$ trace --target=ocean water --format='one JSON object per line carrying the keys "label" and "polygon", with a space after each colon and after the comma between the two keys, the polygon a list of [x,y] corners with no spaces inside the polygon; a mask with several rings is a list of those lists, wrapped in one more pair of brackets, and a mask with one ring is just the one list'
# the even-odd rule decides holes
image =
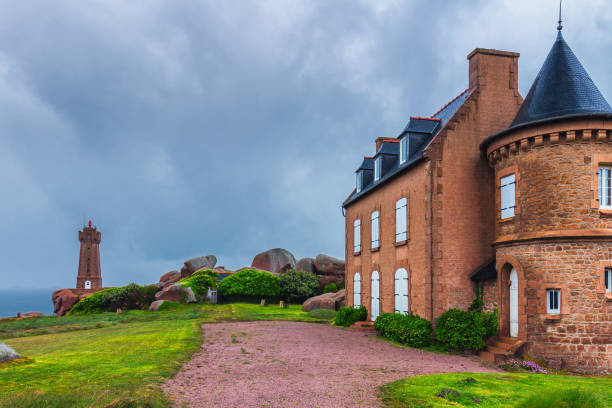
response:
{"label": "ocean water", "polygon": [[54,289],[31,289],[27,290],[23,289],[0,289],[0,317],[10,317],[15,316],[19,312],[24,313],[34,311],[41,312],[46,315],[53,315],[53,305],[51,295]]}

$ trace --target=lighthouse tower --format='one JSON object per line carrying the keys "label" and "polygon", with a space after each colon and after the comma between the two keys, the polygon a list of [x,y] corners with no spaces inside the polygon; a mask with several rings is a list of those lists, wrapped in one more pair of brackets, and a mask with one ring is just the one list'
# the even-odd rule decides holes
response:
{"label": "lighthouse tower", "polygon": [[101,240],[101,234],[95,227],[92,227],[92,221],[90,219],[87,226],[83,227],[83,231],[79,231],[79,239],[81,243],[79,264],[76,289],[89,289],[98,290],[102,288],[99,245]]}

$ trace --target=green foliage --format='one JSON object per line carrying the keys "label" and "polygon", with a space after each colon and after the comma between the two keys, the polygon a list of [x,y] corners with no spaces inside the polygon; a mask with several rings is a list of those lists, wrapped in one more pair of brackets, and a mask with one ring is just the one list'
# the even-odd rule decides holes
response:
{"label": "green foliage", "polygon": [[156,286],[142,286],[132,283],[123,287],[105,289],[94,293],[76,303],[69,312],[70,315],[79,315],[109,311],[116,311],[119,307],[123,310],[138,309],[144,309],[155,300]]}
{"label": "green foliage", "polygon": [[483,313],[483,320],[486,330],[485,337],[498,336],[498,328],[499,322],[498,315],[498,311],[497,306],[492,313]]}
{"label": "green foliage", "polygon": [[235,295],[243,296],[280,297],[281,295],[280,278],[270,273],[251,269],[246,269],[235,273],[227,277],[220,282],[217,287],[219,292],[224,296]]}
{"label": "green foliage", "polygon": [[482,313],[449,309],[436,320],[436,325],[435,336],[437,340],[451,350],[473,350],[477,351],[483,348],[485,344],[485,339],[489,336],[497,333],[497,320],[496,313]]}
{"label": "green foliage", "polygon": [[412,347],[425,347],[431,344],[432,336],[432,323],[425,319],[415,315],[408,315],[393,313],[384,313],[377,317],[374,326],[381,336],[388,338],[402,344],[408,345]]}
{"label": "green foliage", "polygon": [[191,287],[196,297],[201,299],[207,295],[209,289],[215,287],[219,276],[217,272],[216,272],[209,269],[205,270],[199,270],[195,272],[190,276],[182,279],[177,282],[179,284],[183,287]]}
{"label": "green foliage", "polygon": [[180,303],[166,300],[159,306],[158,311],[163,311],[172,310],[178,308],[180,305]]}
{"label": "green foliage", "polygon": [[310,311],[308,314],[310,317],[327,320],[333,320],[337,313],[335,310],[325,309],[317,309]]}
{"label": "green foliage", "polygon": [[600,396],[591,391],[586,391],[579,388],[574,388],[565,390],[547,390],[533,395],[522,403],[517,406],[520,408],[605,408],[604,402]]}
{"label": "green foliage", "polygon": [[477,283],[475,288],[476,292],[476,296],[472,303],[469,307],[468,310],[474,312],[482,312],[482,310],[484,305],[483,294],[483,287],[481,283]]}
{"label": "green foliage", "polygon": [[324,286],[322,293],[334,293],[339,291],[340,290],[344,289],[344,281],[341,281],[337,282],[333,282],[328,284]]}
{"label": "green foliage", "polygon": [[365,321],[367,318],[367,310],[364,305],[359,308],[347,307],[341,307],[336,314],[333,324],[339,326],[347,327],[353,324],[358,321]]}
{"label": "green foliage", "polygon": [[314,274],[304,271],[288,270],[280,276],[280,285],[282,293],[286,300],[292,303],[302,303],[307,299],[317,294],[319,286],[319,278]]}

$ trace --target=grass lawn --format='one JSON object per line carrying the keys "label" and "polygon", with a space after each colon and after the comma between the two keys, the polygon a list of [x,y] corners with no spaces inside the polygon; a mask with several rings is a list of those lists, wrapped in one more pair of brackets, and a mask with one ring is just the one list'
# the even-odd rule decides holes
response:
{"label": "grass lawn", "polygon": [[[612,406],[612,377],[583,377],[552,375],[503,373],[497,374],[463,374],[449,374],[429,375],[407,378],[386,385],[381,388],[383,400],[387,407],[513,407],[519,405],[535,394],[558,393],[562,391],[578,388],[583,391],[590,392],[598,395],[603,407]],[[445,398],[438,396],[444,387],[459,392],[460,396],[450,395]],[[462,381],[470,377],[476,382],[468,382]]]}
{"label": "grass lawn", "polygon": [[22,361],[0,364],[0,407],[166,407],[168,402],[157,386],[172,376],[201,344],[201,323],[218,321],[245,320],[281,320],[323,322],[330,321],[311,317],[298,306],[282,309],[277,306],[265,306],[242,304],[223,305],[187,305],[163,312],[129,311],[119,315],[108,313],[84,316],[46,317],[0,321],[0,341],[7,343],[24,357]]}

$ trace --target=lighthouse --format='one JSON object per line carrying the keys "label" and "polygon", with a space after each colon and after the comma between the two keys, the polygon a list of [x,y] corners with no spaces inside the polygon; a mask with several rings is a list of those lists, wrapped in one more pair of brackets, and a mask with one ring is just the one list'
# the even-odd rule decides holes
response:
{"label": "lighthouse", "polygon": [[101,268],[100,259],[100,252],[99,247],[101,240],[101,234],[93,225],[90,219],[87,225],[79,233],[78,237],[81,244],[76,288],[79,289],[87,289],[98,290],[102,288]]}

